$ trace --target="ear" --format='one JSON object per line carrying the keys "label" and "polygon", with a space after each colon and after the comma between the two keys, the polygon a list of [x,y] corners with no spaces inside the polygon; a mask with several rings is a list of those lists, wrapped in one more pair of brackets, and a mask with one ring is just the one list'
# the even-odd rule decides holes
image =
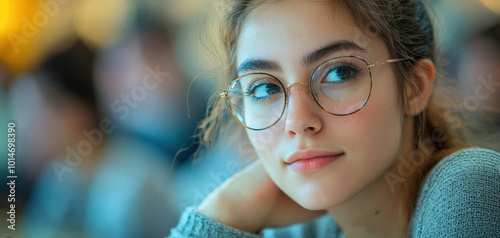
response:
{"label": "ear", "polygon": [[429,101],[434,87],[434,83],[436,71],[434,63],[428,59],[422,59],[417,62],[412,72],[413,79],[413,83],[407,85],[406,90],[406,94],[407,104],[405,108],[405,114],[408,116],[414,116],[424,111]]}

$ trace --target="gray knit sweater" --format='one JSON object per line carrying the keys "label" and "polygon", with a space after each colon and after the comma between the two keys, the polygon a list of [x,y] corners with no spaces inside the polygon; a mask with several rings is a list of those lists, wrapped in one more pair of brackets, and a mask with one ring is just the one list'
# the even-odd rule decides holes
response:
{"label": "gray knit sweater", "polygon": [[[452,238],[471,237],[500,237],[500,154],[491,150],[476,148],[471,148],[458,151],[441,160],[431,171],[425,180],[419,195],[410,226],[410,232],[409,237],[417,238],[448,237]],[[287,238],[302,237],[345,237],[344,233],[340,230],[330,215],[326,215],[309,222],[276,229],[265,229],[259,234],[252,234],[223,225],[199,213],[192,206],[184,212],[177,226],[171,230],[170,238],[204,237],[244,238],[263,237],[283,237]]]}

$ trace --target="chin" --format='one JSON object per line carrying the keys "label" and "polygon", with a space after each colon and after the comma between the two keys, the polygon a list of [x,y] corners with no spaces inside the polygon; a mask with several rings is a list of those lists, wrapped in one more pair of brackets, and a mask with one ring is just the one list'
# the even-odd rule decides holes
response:
{"label": "chin", "polygon": [[349,199],[344,196],[339,196],[342,194],[330,194],[323,192],[326,190],[318,189],[321,191],[312,191],[306,188],[301,191],[295,192],[294,196],[291,196],[292,199],[301,206],[309,210],[325,210],[329,208],[334,207],[343,203]]}
{"label": "chin", "polygon": [[306,201],[296,201],[299,205],[308,210],[315,210],[313,211],[325,210],[331,206],[328,206],[321,203],[315,202],[317,201],[308,200]]}

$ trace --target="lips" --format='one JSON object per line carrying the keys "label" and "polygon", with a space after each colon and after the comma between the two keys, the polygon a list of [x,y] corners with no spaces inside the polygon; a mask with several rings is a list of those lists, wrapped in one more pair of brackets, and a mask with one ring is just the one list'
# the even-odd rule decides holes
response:
{"label": "lips", "polygon": [[298,151],[291,154],[285,161],[288,167],[298,172],[303,173],[312,172],[320,170],[328,165],[333,162],[344,154],[343,152],[320,151],[316,150],[307,150],[305,151]]}

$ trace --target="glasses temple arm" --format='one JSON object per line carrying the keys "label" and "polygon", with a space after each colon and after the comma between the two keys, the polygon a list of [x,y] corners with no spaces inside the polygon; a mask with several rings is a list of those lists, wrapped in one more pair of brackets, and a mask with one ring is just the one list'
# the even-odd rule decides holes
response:
{"label": "glasses temple arm", "polygon": [[377,62],[370,64],[367,65],[369,68],[378,66],[390,63],[393,63],[407,60],[411,60],[411,58],[402,58],[398,59],[391,59]]}

